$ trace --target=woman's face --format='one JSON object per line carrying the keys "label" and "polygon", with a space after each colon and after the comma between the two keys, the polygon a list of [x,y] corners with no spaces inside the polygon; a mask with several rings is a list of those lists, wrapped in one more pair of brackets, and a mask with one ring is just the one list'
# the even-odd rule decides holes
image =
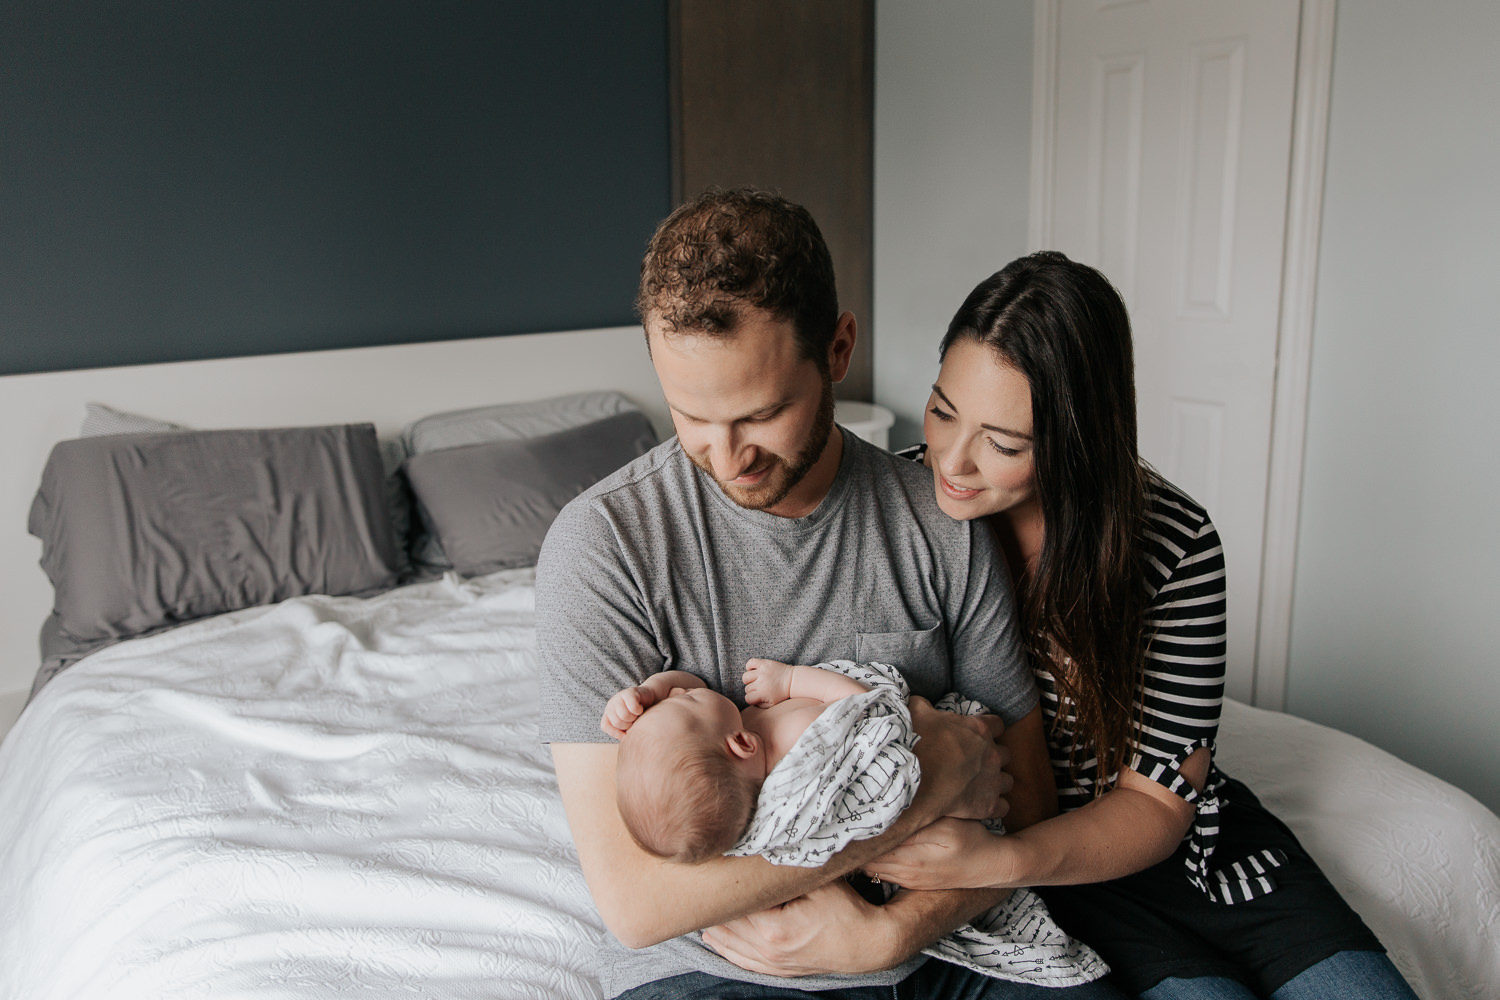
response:
{"label": "woman's face", "polygon": [[923,430],[928,447],[927,462],[934,473],[936,498],[940,507],[952,517],[961,521],[1035,505],[1032,407],[1029,382],[1016,369],[1003,363],[991,348],[968,338],[951,344],[930,397]]}

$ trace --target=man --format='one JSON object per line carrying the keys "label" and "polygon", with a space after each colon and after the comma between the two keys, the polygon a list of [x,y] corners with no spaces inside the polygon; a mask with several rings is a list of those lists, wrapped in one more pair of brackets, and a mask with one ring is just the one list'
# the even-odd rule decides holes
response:
{"label": "man", "polygon": [[[719,858],[697,865],[668,864],[642,851],[623,829],[615,803],[615,745],[598,728],[609,695],[662,669],[687,669],[743,705],[742,668],[751,656],[806,663],[832,659],[879,660],[900,666],[915,694],[931,699],[954,688],[992,708],[1010,723],[1002,736],[1015,782],[1008,822],[1021,827],[1056,809],[1034,684],[1022,658],[1006,576],[981,525],[947,519],[936,506],[929,473],[835,428],[832,386],[847,370],[857,334],[853,314],[838,311],[831,258],[807,211],[763,191],[710,191],[664,220],[647,250],[637,305],[677,436],[590,489],[566,508],[550,530],[538,564],[537,620],[544,671],[542,737],[551,743],[559,784],[587,883],[607,926],[622,944],[601,961],[606,994],[635,998],[724,995],[723,978],[814,991],[908,982],[923,995],[954,994],[965,970],[910,955],[1005,897],[998,891],[902,892],[885,907],[868,906],[840,878],[942,815],[980,818],[1004,808],[997,721],[962,720],[913,699],[923,777],[917,799],[890,832],[849,846],[821,869],[778,868],[758,858]],[[807,975],[790,983],[765,974]]]}

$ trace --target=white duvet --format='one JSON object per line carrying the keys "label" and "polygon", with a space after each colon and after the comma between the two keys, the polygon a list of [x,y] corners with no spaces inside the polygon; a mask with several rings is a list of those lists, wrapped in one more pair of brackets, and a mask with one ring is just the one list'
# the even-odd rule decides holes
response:
{"label": "white duvet", "polygon": [[[363,599],[312,597],[229,615],[99,651],[45,687],[0,747],[0,999],[214,997],[595,998],[601,995],[591,967],[604,933],[578,871],[546,749],[536,737],[536,664],[530,573],[525,571],[460,582],[452,578]],[[1298,719],[1227,703],[1219,758],[1285,819],[1387,946],[1424,1000],[1476,1000],[1492,996],[1500,977],[1500,819],[1456,789],[1345,734]]]}
{"label": "white duvet", "polygon": [[363,600],[314,597],[228,615],[104,650],[60,675],[36,698],[0,749],[0,998],[328,997],[567,998],[600,996],[590,965],[604,933],[579,875],[547,752],[536,740],[536,664],[530,576],[521,571],[464,583],[452,578]]}

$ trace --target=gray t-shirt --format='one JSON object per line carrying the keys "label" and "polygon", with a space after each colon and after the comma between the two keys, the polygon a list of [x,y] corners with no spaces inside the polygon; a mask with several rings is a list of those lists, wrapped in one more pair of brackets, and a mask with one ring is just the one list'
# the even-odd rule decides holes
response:
{"label": "gray t-shirt", "polygon": [[[1019,626],[1005,569],[983,524],[952,520],[937,507],[929,470],[868,444],[845,430],[843,456],[835,483],[815,512],[794,520],[738,507],[669,440],[583,493],[562,511],[548,533],[538,561],[536,608],[539,649],[543,666],[541,736],[547,742],[607,742],[598,722],[612,694],[666,668],[687,670],[743,707],[742,667],[753,656],[810,664],[838,659],[887,662],[900,668],[914,693],[933,700],[955,690],[984,704],[1011,724],[1039,704],[1035,683],[1020,646]],[[615,943],[599,964],[606,995],[694,970],[766,985],[785,982],[735,967],[703,947],[694,933],[636,952]],[[919,958],[870,976],[799,977],[799,990],[898,983],[921,963]]]}

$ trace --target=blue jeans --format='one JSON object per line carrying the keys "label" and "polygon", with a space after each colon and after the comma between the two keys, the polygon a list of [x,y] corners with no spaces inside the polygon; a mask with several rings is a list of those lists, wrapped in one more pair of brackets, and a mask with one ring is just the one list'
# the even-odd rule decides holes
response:
{"label": "blue jeans", "polygon": [[[1270,1000],[1321,1000],[1326,997],[1346,1000],[1416,1000],[1416,995],[1386,955],[1377,951],[1350,951],[1339,952],[1301,972],[1271,994]],[[1231,979],[1216,977],[1168,978],[1140,994],[1140,1000],[1256,1000],[1256,994],[1243,984]]]}
{"label": "blue jeans", "polygon": [[854,987],[818,992],[795,989],[795,980],[788,980],[788,986],[770,987],[724,979],[703,973],[688,973],[638,987],[621,994],[616,1000],[783,1000],[1125,1000],[1126,995],[1102,980],[1080,986],[1052,988],[1016,983],[985,976],[939,960],[929,959],[905,980],[893,986]]}

